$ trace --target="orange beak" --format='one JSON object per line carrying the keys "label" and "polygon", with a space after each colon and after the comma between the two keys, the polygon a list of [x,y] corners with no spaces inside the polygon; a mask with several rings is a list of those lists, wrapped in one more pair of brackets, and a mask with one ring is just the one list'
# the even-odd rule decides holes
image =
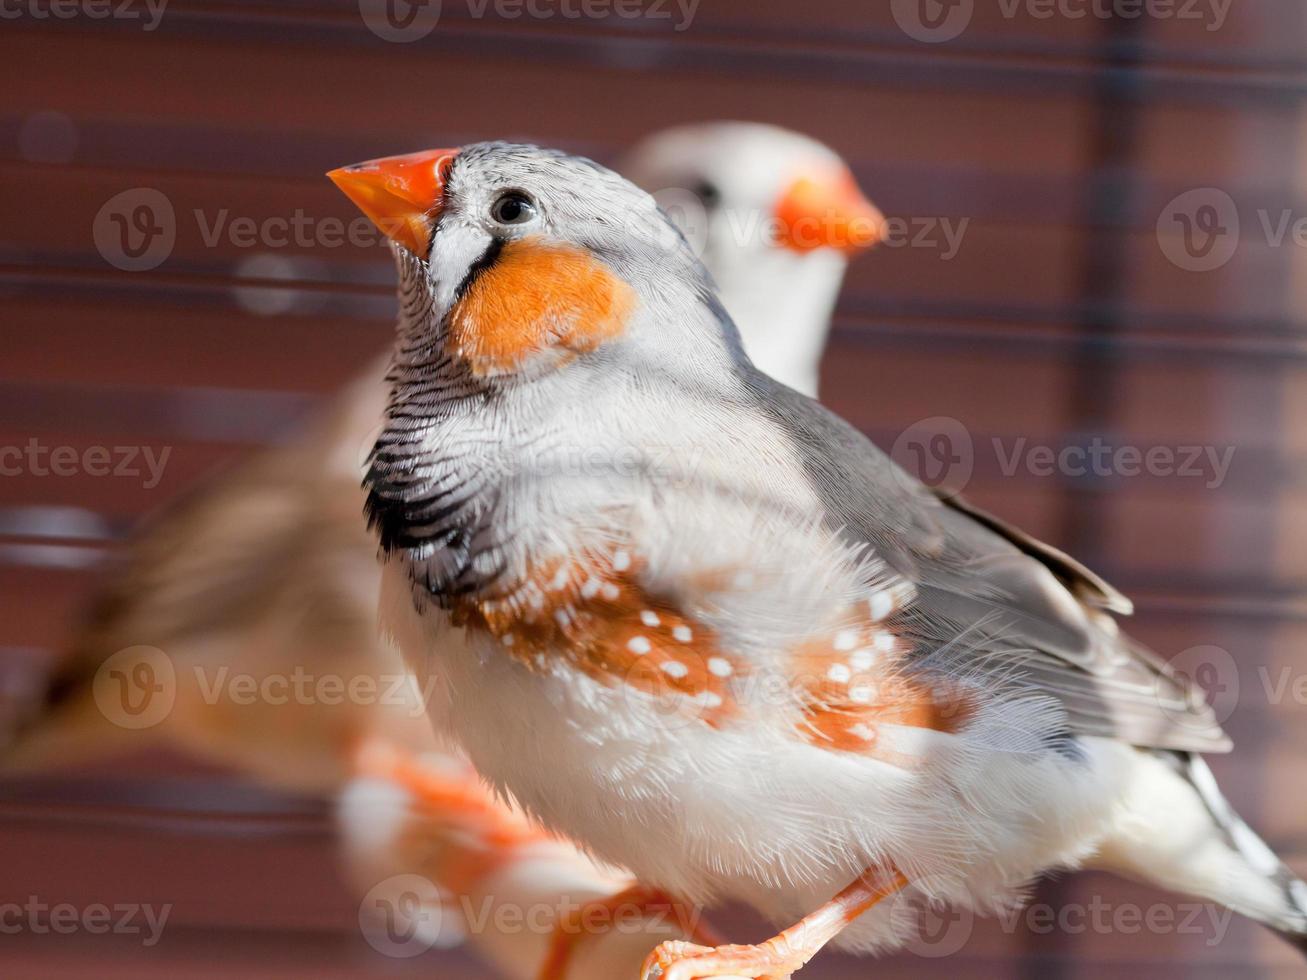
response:
{"label": "orange beak", "polygon": [[330,171],[327,175],[376,225],[382,232],[420,258],[426,259],[430,248],[432,234],[443,200],[445,177],[458,149],[434,149],[410,154],[373,160]]}
{"label": "orange beak", "polygon": [[840,167],[824,174],[799,176],[789,187],[776,204],[775,215],[779,225],[781,244],[801,254],[827,247],[850,254],[869,248],[885,236],[885,219],[881,212],[865,198],[847,168]]}

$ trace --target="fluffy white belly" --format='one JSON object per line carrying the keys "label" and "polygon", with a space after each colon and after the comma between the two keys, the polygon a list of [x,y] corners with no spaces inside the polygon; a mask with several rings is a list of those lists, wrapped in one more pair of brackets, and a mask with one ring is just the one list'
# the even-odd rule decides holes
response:
{"label": "fluffy white belly", "polygon": [[[1132,751],[1115,743],[1085,740],[1082,759],[1070,759],[1049,749],[1038,753],[1004,752],[987,744],[984,730],[948,735],[932,732],[926,762],[909,768],[816,747],[752,715],[719,729],[663,710],[644,693],[592,679],[562,663],[543,671],[531,670],[488,643],[469,644],[458,631],[442,633],[431,646],[451,689],[450,721],[478,769],[548,826],[580,842],[602,859],[629,869],[642,879],[699,902],[721,897],[744,901],[782,922],[803,916],[871,865],[893,863],[915,881],[914,893],[981,910],[1004,904],[1042,868],[1079,863],[1107,833],[1121,788],[1109,774],[1127,771],[1119,756]],[[905,940],[891,905],[867,914],[840,940],[844,946],[879,949]]]}

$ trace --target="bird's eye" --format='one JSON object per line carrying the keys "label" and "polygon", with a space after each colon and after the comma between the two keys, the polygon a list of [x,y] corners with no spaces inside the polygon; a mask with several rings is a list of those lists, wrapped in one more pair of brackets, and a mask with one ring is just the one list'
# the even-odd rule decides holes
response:
{"label": "bird's eye", "polygon": [[713,209],[721,203],[722,195],[720,189],[710,181],[704,180],[695,185],[692,191],[706,209]]}
{"label": "bird's eye", "polygon": [[491,216],[498,223],[509,225],[525,223],[535,216],[536,210],[534,203],[525,195],[519,192],[508,192],[496,199],[491,208]]}

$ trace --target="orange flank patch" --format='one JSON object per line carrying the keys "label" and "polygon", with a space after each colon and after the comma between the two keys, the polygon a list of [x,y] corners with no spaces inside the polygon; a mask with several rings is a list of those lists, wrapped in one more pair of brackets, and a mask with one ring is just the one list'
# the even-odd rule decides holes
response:
{"label": "orange flank patch", "polygon": [[594,256],[583,249],[530,238],[505,244],[497,260],[476,279],[449,316],[450,344],[479,377],[511,373],[546,355],[561,360],[592,350],[622,333],[637,300],[634,290]]}
{"label": "orange flank patch", "polygon": [[490,634],[508,654],[537,670],[559,656],[586,675],[607,685],[625,685],[655,699],[660,710],[697,717],[716,728],[739,708],[732,695],[731,681],[743,671],[743,662],[721,650],[713,632],[662,600],[646,593],[636,580],[636,559],[619,549],[606,556],[592,554],[539,566],[507,597],[469,599],[453,610],[455,623]]}
{"label": "orange flank patch", "polygon": [[953,734],[962,729],[974,714],[975,705],[967,694],[946,679],[904,674],[899,662],[907,647],[888,625],[863,620],[803,646],[794,656],[791,665],[793,681],[804,710],[799,726],[800,735],[814,745],[838,751],[868,755],[900,766],[909,763],[911,756],[883,740],[885,725]]}

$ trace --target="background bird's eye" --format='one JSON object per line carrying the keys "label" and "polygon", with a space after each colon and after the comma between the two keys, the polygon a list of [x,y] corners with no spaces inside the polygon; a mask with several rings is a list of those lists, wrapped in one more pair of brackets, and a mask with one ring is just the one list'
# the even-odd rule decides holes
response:
{"label": "background bird's eye", "polygon": [[722,197],[720,189],[710,181],[705,180],[695,184],[691,191],[697,196],[704,207],[708,209],[714,208],[720,204]]}
{"label": "background bird's eye", "polygon": [[511,192],[500,196],[492,205],[491,214],[494,220],[502,224],[521,224],[531,219],[535,214],[535,205],[527,196],[519,192]]}

